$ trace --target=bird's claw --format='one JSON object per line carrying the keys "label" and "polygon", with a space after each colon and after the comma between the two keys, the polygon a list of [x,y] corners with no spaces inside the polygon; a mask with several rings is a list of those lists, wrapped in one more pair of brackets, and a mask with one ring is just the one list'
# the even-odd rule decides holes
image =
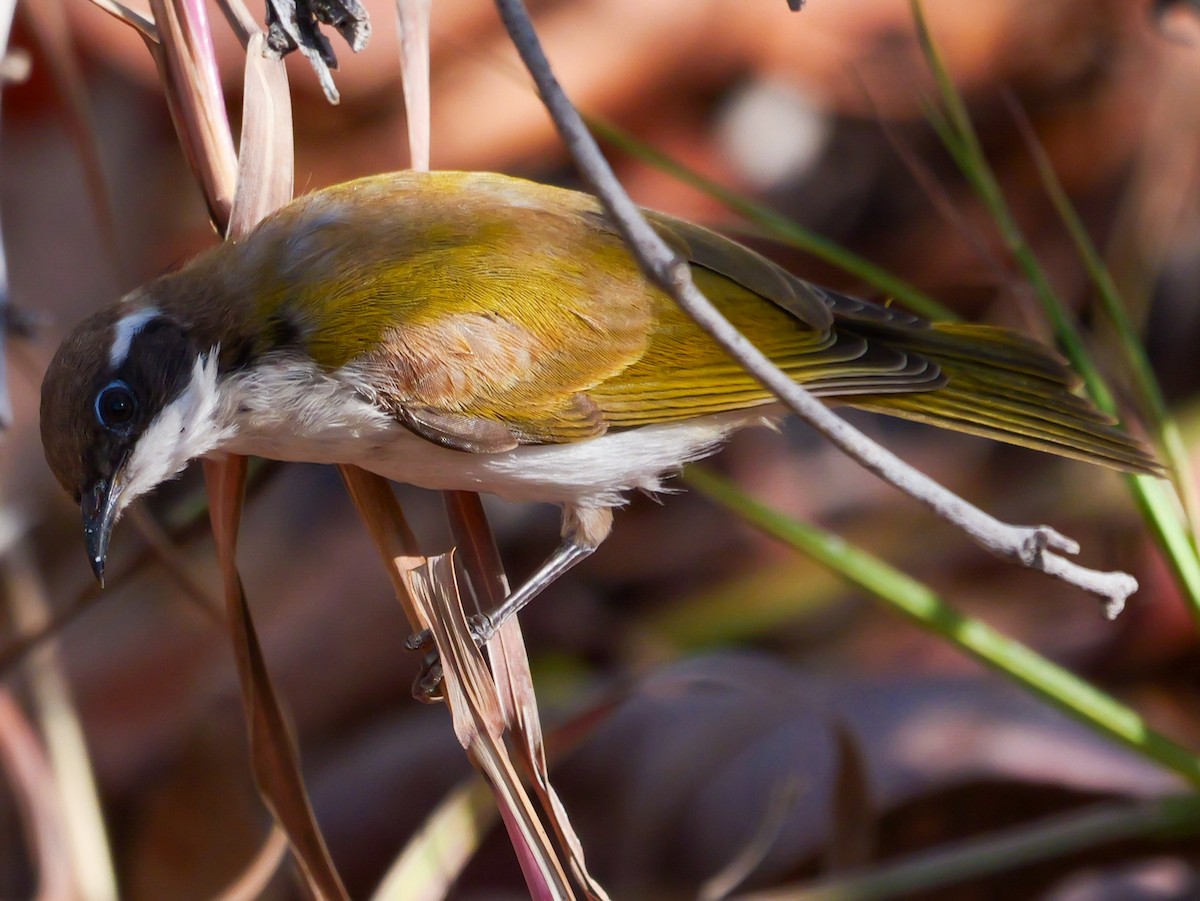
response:
{"label": "bird's claw", "polygon": [[412,686],[412,695],[419,702],[432,704],[444,700],[444,694],[442,690],[443,670],[438,652],[434,650],[426,654]]}
{"label": "bird's claw", "polygon": [[433,644],[433,638],[431,630],[425,629],[418,632],[410,634],[406,640],[405,645],[406,649],[410,651],[417,651],[431,647]]}
{"label": "bird's claw", "polygon": [[[410,635],[406,641],[406,648],[411,651],[427,651],[413,684],[412,694],[417,700],[427,703],[435,703],[445,698],[442,689],[444,673],[439,653],[435,646],[432,633],[428,628],[420,632]],[[494,633],[491,618],[486,614],[481,613],[469,617],[467,623],[469,631],[477,647],[481,647]]]}

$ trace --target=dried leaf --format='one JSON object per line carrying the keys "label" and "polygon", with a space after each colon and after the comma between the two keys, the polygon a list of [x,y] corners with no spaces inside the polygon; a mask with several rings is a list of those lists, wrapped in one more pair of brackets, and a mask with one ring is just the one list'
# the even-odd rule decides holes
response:
{"label": "dried leaf", "polygon": [[234,239],[245,236],[263,218],[290,200],[293,192],[293,141],[291,108],[286,70],[281,60],[263,56],[265,38],[260,31],[250,36],[246,60],[242,133],[238,163],[237,190],[233,200],[228,233]]}
{"label": "dried leaf", "polygon": [[[543,734],[526,651],[517,616],[507,620],[488,643],[487,650],[503,721],[517,749],[517,759],[531,782],[542,812],[556,836],[560,852],[564,852],[567,865],[578,884],[589,897],[599,899],[608,898],[603,889],[587,870],[582,845],[549,778],[545,755]],[[464,569],[476,590],[476,598],[485,609],[497,609],[509,592],[509,585],[479,495],[471,492],[446,492],[444,496],[451,527]]]}
{"label": "dried leaf", "polygon": [[504,723],[495,686],[463,613],[451,554],[429,558],[428,565],[409,571],[405,576],[414,603],[431,630],[442,662],[445,696],[457,737],[491,786],[531,894],[536,898],[570,898],[575,897],[558,857],[515,770],[503,740]]}

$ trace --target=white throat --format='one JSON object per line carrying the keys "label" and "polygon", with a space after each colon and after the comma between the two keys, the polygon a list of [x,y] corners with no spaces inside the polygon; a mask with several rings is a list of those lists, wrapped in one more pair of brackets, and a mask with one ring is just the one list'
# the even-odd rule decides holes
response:
{"label": "white throat", "polygon": [[125,486],[122,496],[122,507],[160,483],[179,474],[191,460],[214,450],[232,435],[232,427],[224,423],[219,416],[216,348],[208,354],[197,357],[187,387],[154,418],[138,440],[124,468]]}

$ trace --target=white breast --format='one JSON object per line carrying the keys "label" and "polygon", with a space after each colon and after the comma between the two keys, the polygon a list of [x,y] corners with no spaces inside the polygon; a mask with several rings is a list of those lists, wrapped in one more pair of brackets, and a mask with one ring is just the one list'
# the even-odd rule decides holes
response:
{"label": "white breast", "polygon": [[257,367],[253,373],[230,376],[221,383],[223,416],[234,436],[220,450],[281,460],[353,464],[393,480],[428,488],[481,491],[518,501],[537,501],[588,507],[619,505],[624,492],[634,489],[659,491],[663,478],[687,462],[714,452],[728,432],[747,425],[769,423],[776,412],[766,407],[607,434],[594,439],[561,445],[524,446],[497,454],[474,454],[445,448],[415,435],[377,407],[363,400],[348,381],[323,374],[315,366],[281,362]]}

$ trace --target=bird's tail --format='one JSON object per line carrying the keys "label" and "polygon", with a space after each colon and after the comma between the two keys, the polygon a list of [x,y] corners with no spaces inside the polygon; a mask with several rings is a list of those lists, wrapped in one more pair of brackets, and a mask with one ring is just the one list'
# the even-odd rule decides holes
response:
{"label": "bird's tail", "polygon": [[1164,470],[1143,445],[1120,429],[1114,421],[1072,390],[1078,381],[1059,355],[1019,333],[996,327],[968,324],[915,324],[902,315],[893,321],[838,316],[840,325],[866,339],[868,345],[882,344],[908,357],[928,360],[940,370],[942,384],[929,390],[894,393],[837,393],[841,402],[849,405],[995,439],[1129,472],[1162,475]]}

